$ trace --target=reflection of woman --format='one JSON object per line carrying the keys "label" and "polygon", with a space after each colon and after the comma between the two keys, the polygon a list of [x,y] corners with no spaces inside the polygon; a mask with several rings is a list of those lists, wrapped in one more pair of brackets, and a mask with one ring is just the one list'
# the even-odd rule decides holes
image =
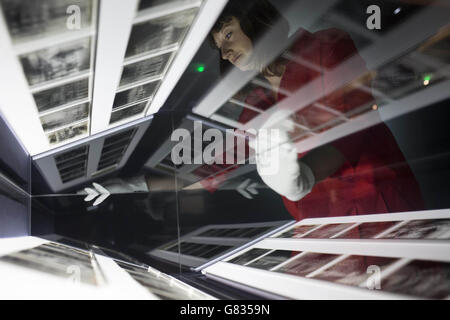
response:
{"label": "reflection of woman", "polygon": [[[420,210],[423,206],[418,185],[392,134],[383,123],[313,150],[304,154],[297,154],[292,143],[282,150],[282,154],[279,175],[268,175],[260,174],[265,183],[281,195],[288,210],[297,219],[316,216],[333,216]],[[315,92],[324,92],[318,102],[343,113],[348,113],[374,100],[371,94],[358,89],[350,88],[335,90],[328,90],[341,78],[326,72],[352,58],[352,69],[343,69],[343,73],[354,72],[353,68],[365,70],[365,63],[358,54],[353,42],[346,33],[336,29],[323,30],[313,34],[303,29],[296,33],[296,39],[289,48],[289,52],[301,59],[305,63],[299,64],[280,58],[268,62],[265,58],[264,46],[257,41],[270,32],[268,51],[275,46],[281,47],[286,44],[288,28],[284,19],[265,1],[259,1],[256,5],[243,8],[238,1],[231,1],[215,25],[210,35],[221,54],[221,70],[233,65],[241,70],[257,70],[272,89],[270,93],[261,88],[255,89],[248,93],[245,102],[261,110],[265,110],[285,98],[284,92],[293,92],[307,85]],[[311,104],[294,113],[296,121],[303,124],[304,118],[318,126],[330,119],[328,113],[315,110]],[[247,122],[257,114],[253,111],[246,108],[240,115],[240,122]]]}

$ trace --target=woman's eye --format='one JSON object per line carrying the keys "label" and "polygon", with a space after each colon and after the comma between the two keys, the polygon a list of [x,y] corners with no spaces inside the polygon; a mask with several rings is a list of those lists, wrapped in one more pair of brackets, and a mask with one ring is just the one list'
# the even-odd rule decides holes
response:
{"label": "woman's eye", "polygon": [[228,32],[225,37],[227,40],[231,37],[232,32]]}

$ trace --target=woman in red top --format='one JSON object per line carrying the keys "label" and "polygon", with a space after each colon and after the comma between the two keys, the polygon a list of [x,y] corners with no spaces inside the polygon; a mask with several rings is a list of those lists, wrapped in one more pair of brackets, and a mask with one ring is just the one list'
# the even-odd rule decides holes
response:
{"label": "woman in red top", "polygon": [[[280,57],[269,63],[264,58],[271,55],[264,51],[264,46],[256,43],[263,35],[270,33],[267,51],[278,49],[287,43],[288,24],[267,1],[261,1],[245,8],[238,2],[232,1],[227,7],[211,32],[211,37],[221,54],[221,69],[225,70],[227,65],[236,67],[243,71],[258,70],[270,89],[256,88],[246,93],[245,103],[264,111],[286,98],[285,92],[293,93],[307,86],[313,93],[322,92],[319,99],[295,112],[291,118],[298,124],[312,128],[318,133],[327,129],[327,124],[334,117],[329,108],[347,115],[355,114],[360,110],[372,106],[374,99],[371,94],[350,84],[343,87],[337,85],[343,76],[350,74],[369,74],[351,38],[346,33],[336,29],[323,30],[313,34],[305,30],[299,30],[287,51],[302,64]],[[282,195],[286,208],[297,221],[305,218],[409,211],[424,209],[419,187],[412,172],[389,129],[382,123],[294,157],[299,159],[296,170],[299,179],[305,174],[300,172],[309,172],[311,185],[301,196],[284,196],[285,185],[274,178],[262,177],[265,183]],[[246,123],[259,114],[251,109],[244,109],[239,118],[240,123]],[[287,161],[280,164],[282,170],[290,165]],[[340,66],[341,73],[329,71]]]}

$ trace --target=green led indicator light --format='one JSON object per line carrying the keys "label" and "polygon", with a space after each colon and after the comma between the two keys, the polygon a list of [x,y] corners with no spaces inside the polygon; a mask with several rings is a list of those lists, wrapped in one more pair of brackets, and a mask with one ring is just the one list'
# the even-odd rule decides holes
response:
{"label": "green led indicator light", "polygon": [[203,65],[201,65],[197,67],[197,71],[199,72],[203,72],[205,69]]}
{"label": "green led indicator light", "polygon": [[431,80],[431,76],[429,75],[427,75],[424,77],[424,81],[430,81]]}

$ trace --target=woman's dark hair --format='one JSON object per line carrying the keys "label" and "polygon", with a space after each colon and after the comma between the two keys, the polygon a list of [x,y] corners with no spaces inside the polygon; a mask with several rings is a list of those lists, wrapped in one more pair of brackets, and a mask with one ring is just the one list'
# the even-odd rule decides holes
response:
{"label": "woman's dark hair", "polygon": [[[286,42],[288,37],[289,27],[287,20],[266,0],[247,1],[241,0],[231,0],[227,5],[210,32],[209,39],[214,48],[217,48],[214,42],[213,35],[221,30],[224,24],[230,21],[234,16],[239,22],[242,30],[254,44],[270,31],[274,41],[266,41],[273,47],[278,44],[282,45]],[[280,75],[280,65],[285,63],[283,59],[279,58],[266,66],[261,70],[263,75]],[[230,61],[220,59],[220,70],[222,74],[227,71],[231,65]],[[253,54],[263,54],[266,52],[257,52]],[[263,49],[258,51],[267,51]]]}

